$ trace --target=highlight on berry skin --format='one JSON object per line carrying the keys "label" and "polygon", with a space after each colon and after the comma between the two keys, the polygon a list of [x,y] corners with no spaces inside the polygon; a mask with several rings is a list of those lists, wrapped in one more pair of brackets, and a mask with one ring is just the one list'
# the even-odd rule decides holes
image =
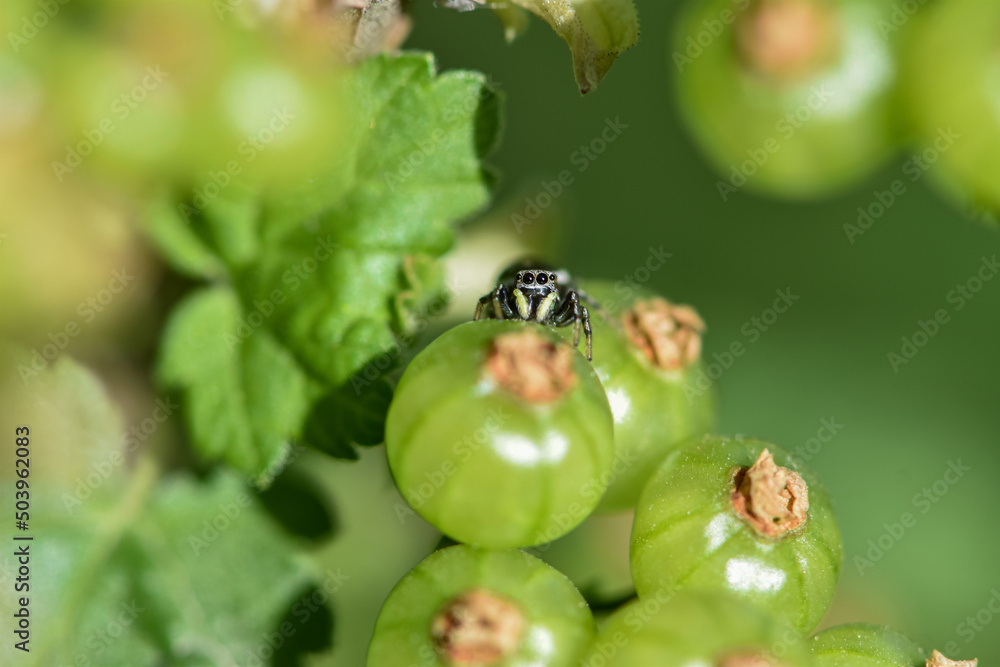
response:
{"label": "highlight on berry skin", "polygon": [[433,552],[397,583],[382,606],[368,652],[367,667],[396,667],[414,665],[437,667],[468,667],[528,665],[539,667],[576,667],[596,636],[594,617],[580,593],[564,575],[530,554],[516,550],[489,550],[461,544]]}
{"label": "highlight on berry skin", "polygon": [[708,326],[693,306],[676,303],[649,289],[630,289],[624,295],[612,281],[580,280],[578,286],[602,308],[593,319],[595,355],[592,363],[608,396],[615,422],[615,464],[608,474],[609,484],[597,510],[603,513],[623,511],[634,508],[646,483],[665,457],[684,443],[712,431],[716,413],[716,396],[711,387],[703,391],[694,389],[703,370],[701,340]]}
{"label": "highlight on berry skin", "polygon": [[386,454],[396,485],[411,509],[453,540],[493,548],[527,547],[553,541],[583,521],[596,507],[606,488],[615,453],[612,415],[605,391],[592,365],[554,330],[509,320],[468,321],[444,333],[414,358],[400,380],[390,406],[386,423]]}
{"label": "highlight on berry skin", "polygon": [[799,464],[783,449],[773,444],[751,439],[708,436],[687,444],[669,454],[645,488],[636,511],[631,550],[632,572],[640,598],[665,585],[686,589],[704,589],[725,592],[757,606],[804,635],[813,632],[831,605],[843,558],[843,546],[829,495],[812,472]]}
{"label": "highlight on berry skin", "polygon": [[816,634],[807,641],[817,667],[839,667],[843,665],[863,665],[867,667],[977,667],[977,659],[967,660],[951,660],[938,650],[933,650],[929,654],[914,641],[891,627],[865,623],[855,623],[831,627]]}

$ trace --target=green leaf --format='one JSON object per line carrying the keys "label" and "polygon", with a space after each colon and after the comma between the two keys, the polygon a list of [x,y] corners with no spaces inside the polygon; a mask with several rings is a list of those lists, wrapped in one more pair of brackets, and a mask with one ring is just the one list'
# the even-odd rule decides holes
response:
{"label": "green leaf", "polygon": [[605,75],[619,54],[634,45],[638,38],[639,30],[638,14],[632,0],[511,0],[515,5],[525,8],[548,22],[560,37],[569,44],[572,54],[576,79],[582,94],[595,88]]}
{"label": "green leaf", "polygon": [[[206,485],[181,476],[152,487],[154,475],[138,470],[128,493],[112,502],[89,502],[71,516],[57,511],[40,522],[30,549],[33,579],[29,593],[32,627],[28,655],[16,650],[18,665],[37,666],[88,664],[107,667],[161,664],[248,665],[248,652],[260,652],[267,633],[274,632],[287,609],[314,581],[310,565],[293,554],[293,544],[262,511],[259,502],[241,481],[230,475],[219,475]],[[4,596],[0,608],[7,619],[14,613],[14,596]],[[5,642],[0,654],[14,655],[10,642]],[[13,495],[12,484],[4,483],[4,494]]]}
{"label": "green leaf", "polygon": [[[27,599],[29,631],[27,652],[16,649],[12,622],[0,650],[0,664],[46,667],[74,664],[107,667],[252,664],[248,654],[259,651],[301,594],[316,583],[311,564],[295,554],[293,541],[270,519],[246,484],[232,473],[218,474],[203,484],[186,475],[161,479],[148,451],[137,451],[123,437],[122,418],[97,376],[65,356],[45,368],[36,359],[27,385],[10,375],[0,380],[0,420],[12,435],[15,424],[29,426],[30,475],[26,480],[13,476],[13,447],[3,449],[0,494],[13,500],[17,481],[28,481],[29,529],[15,535],[33,540],[13,541],[13,520],[0,527],[0,537],[9,547],[0,557],[0,585],[12,592],[19,575],[28,588],[0,596],[0,615],[11,620]],[[34,356],[12,346],[0,347],[0,361],[19,365],[32,362]],[[13,551],[27,548],[27,563]],[[31,569],[27,575],[17,571],[25,563]]]}
{"label": "green leaf", "polygon": [[365,446],[373,446],[383,443],[385,418],[393,391],[384,380],[376,379],[370,382],[359,376],[352,380],[353,387],[344,387],[329,393],[316,402],[306,422],[303,439],[308,445],[339,458],[358,458],[351,446],[351,440],[345,438],[344,434],[351,434],[354,443]]}
{"label": "green leaf", "polygon": [[[186,298],[175,311],[165,332],[158,372],[163,384],[182,388],[187,421],[193,439],[205,456],[211,459],[220,459],[252,476],[261,485],[268,484],[267,474],[285,455],[291,441],[297,434],[310,402],[320,392],[316,384],[305,375],[285,348],[280,345],[266,328],[253,329],[255,319],[246,317],[234,292],[226,287],[199,290]],[[263,313],[253,312],[263,320]]]}
{"label": "green leaf", "polygon": [[148,226],[172,266],[217,282],[209,292],[189,296],[173,315],[162,345],[159,376],[165,385],[182,391],[194,447],[209,460],[221,459],[265,484],[267,467],[281,456],[289,441],[299,439],[339,457],[353,458],[352,443],[367,444],[380,437],[388,397],[383,375],[400,357],[398,345],[425,323],[428,309],[443,300],[443,274],[436,259],[453,245],[454,224],[487,204],[494,178],[481,159],[496,147],[500,126],[500,99],[479,73],[453,72],[438,75],[428,54],[372,57],[351,70],[339,96],[347,112],[335,114],[345,124],[343,146],[315,178],[278,194],[232,186],[210,201],[163,204]]}
{"label": "green leaf", "polygon": [[204,646],[199,652],[217,664],[227,664],[217,656],[228,656],[245,665],[247,650],[258,651],[265,645],[264,632],[273,631],[286,609],[314,580],[310,565],[295,554],[294,545],[264,513],[257,498],[236,477],[219,474],[205,486],[185,477],[170,480],[158,489],[147,513],[132,529],[136,548],[146,556],[149,569],[142,578],[143,591],[160,606],[158,623],[172,646]]}
{"label": "green leaf", "polygon": [[178,271],[188,276],[212,279],[225,275],[225,265],[214,253],[206,241],[197,234],[195,226],[191,225],[192,219],[200,216],[200,211],[188,202],[175,202],[168,193],[162,193],[152,198],[145,216],[146,231],[170,264]]}
{"label": "green leaf", "polygon": [[[12,434],[15,426],[28,425],[30,439],[49,444],[74,443],[72,447],[41,446],[31,451],[31,480],[63,484],[72,488],[83,478],[96,473],[103,486],[117,483],[121,470],[120,459],[116,457],[125,442],[126,433],[124,421],[118,407],[109,400],[99,378],[64,354],[51,361],[40,353],[42,349],[49,355],[54,345],[41,346],[30,352],[0,339],[0,368],[8,372],[0,373],[0,424]],[[15,479],[13,448],[4,448],[0,461],[0,480]]]}

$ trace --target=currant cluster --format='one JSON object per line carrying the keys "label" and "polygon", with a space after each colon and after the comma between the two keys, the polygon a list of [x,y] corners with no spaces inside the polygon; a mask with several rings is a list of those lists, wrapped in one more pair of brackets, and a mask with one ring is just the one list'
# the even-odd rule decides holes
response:
{"label": "currant cluster", "polygon": [[899,2],[894,0],[688,0],[679,19],[671,51],[675,89],[685,124],[720,176],[716,187],[724,201],[742,188],[793,199],[827,196],[863,181],[910,145],[891,189],[876,192],[877,201],[859,211],[862,230],[912,184],[933,171],[934,178],[961,201],[993,212],[1000,206],[999,163],[995,157],[1000,146],[1000,122],[993,110],[993,64],[1000,18],[1000,4],[955,0]]}
{"label": "currant cluster", "polygon": [[[414,510],[458,544],[437,550],[403,578],[385,600],[369,649],[368,667],[532,666],[653,667],[940,666],[957,664],[936,653],[930,655],[888,627],[845,625],[810,637],[831,604],[842,560],[842,541],[828,494],[812,472],[782,448],[757,440],[709,435],[715,406],[710,392],[686,391],[700,367],[702,320],[693,309],[644,292],[623,300],[605,283],[580,285],[592,304],[593,362],[573,345],[571,331],[528,321],[486,320],[463,323],[440,336],[413,360],[400,380],[386,423],[387,454],[396,485]],[[634,508],[629,565],[634,591],[597,626],[589,601],[566,575],[528,551],[545,555],[590,514]],[[569,548],[599,551],[601,545],[577,540]]]}

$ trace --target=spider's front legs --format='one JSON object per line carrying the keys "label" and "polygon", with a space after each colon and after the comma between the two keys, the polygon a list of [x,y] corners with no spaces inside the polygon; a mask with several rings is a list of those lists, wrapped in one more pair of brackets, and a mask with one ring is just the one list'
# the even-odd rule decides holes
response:
{"label": "spider's front legs", "polygon": [[585,306],[581,306],[581,316],[586,343],[586,354],[588,361],[592,361],[592,335],[589,309]]}
{"label": "spider's front legs", "polygon": [[581,307],[587,307],[588,311],[592,310],[603,317],[608,321],[612,318],[605,308],[592,297],[582,290],[577,289],[577,294],[581,303]]}
{"label": "spider's front legs", "polygon": [[473,320],[477,321],[481,319],[485,306],[492,301],[493,297],[494,298],[492,293],[485,295],[479,299],[475,312]]}
{"label": "spider's front legs", "polygon": [[487,305],[492,304],[493,308],[492,316],[499,320],[510,319],[514,317],[514,311],[509,302],[509,295],[505,285],[501,284],[492,292],[487,294],[480,298],[474,316],[474,320],[478,320],[482,318],[483,312]]}
{"label": "spider's front legs", "polygon": [[589,311],[586,307],[581,305],[579,296],[575,291],[571,291],[566,294],[566,298],[559,310],[553,317],[554,324],[559,327],[568,326],[571,321],[574,326],[574,335],[573,344],[575,348],[579,345],[581,323],[586,339],[586,350],[588,360],[592,360],[592,336]]}

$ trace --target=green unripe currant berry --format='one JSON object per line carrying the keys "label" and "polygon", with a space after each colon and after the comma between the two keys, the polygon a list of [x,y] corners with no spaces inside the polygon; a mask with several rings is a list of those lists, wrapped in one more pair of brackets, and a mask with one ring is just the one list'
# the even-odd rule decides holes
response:
{"label": "green unripe currant berry", "polygon": [[827,629],[810,639],[809,645],[818,667],[924,667],[926,660],[926,656],[923,650],[910,639],[888,627],[868,624],[850,624]]}
{"label": "green unripe currant berry", "polygon": [[906,110],[922,145],[903,165],[903,174],[915,181],[933,166],[932,172],[945,187],[965,205],[985,207],[993,215],[1000,211],[1000,162],[996,157],[1000,147],[1000,123],[996,111],[996,79],[997,53],[1000,46],[1000,4],[993,2],[929,2],[907,22],[902,61],[904,74],[901,88]]}
{"label": "green unripe currant berry", "polygon": [[532,556],[517,550],[494,551],[459,544],[433,553],[400,581],[383,604],[368,652],[367,667],[509,667],[530,665],[540,667],[575,667],[594,637],[594,620],[583,598],[565,576]]}
{"label": "green unripe currant berry", "polygon": [[441,335],[413,360],[400,380],[386,422],[386,446],[391,471],[404,498],[430,523],[457,541],[495,548],[521,547],[548,542],[568,532],[591,512],[603,494],[614,453],[612,417],[602,385],[586,358],[549,328],[534,323],[490,320],[465,323]]}
{"label": "green unripe currant berry", "polygon": [[953,661],[934,650],[929,658],[920,647],[907,637],[888,627],[861,623],[838,626],[823,631],[809,640],[809,646],[818,667],[976,667],[977,661]]}
{"label": "green unripe currant berry", "polygon": [[644,485],[666,455],[679,444],[711,430],[715,409],[714,392],[695,388],[693,379],[700,369],[701,339],[705,326],[698,314],[689,306],[676,305],[647,291],[628,289],[628,294],[621,294],[608,282],[588,281],[580,284],[586,293],[598,302],[605,313],[591,313],[593,333],[593,365],[606,391],[614,418],[616,454],[609,475],[609,486],[597,510],[611,512],[634,508]]}
{"label": "green unripe currant berry", "polygon": [[724,200],[742,188],[793,198],[821,197],[853,184],[886,162],[898,145],[893,102],[896,68],[893,40],[880,33],[880,21],[887,23],[893,4],[885,0],[706,0],[687,3],[671,49],[678,101],[689,129],[721,174],[717,189]]}
{"label": "green unripe currant berry", "polygon": [[668,591],[659,591],[657,595],[645,599],[641,598],[619,609],[607,620],[589,653],[580,663],[582,667],[807,667],[813,664],[804,640],[789,629],[753,606],[725,594],[702,591],[683,591],[672,594]]}
{"label": "green unripe currant berry", "polygon": [[753,603],[805,634],[812,632],[827,610],[833,595],[842,560],[842,542],[828,495],[811,472],[800,466],[782,449],[758,440],[708,436],[669,455],[644,491],[637,509],[631,544],[632,572],[640,598],[666,586],[727,591]]}

